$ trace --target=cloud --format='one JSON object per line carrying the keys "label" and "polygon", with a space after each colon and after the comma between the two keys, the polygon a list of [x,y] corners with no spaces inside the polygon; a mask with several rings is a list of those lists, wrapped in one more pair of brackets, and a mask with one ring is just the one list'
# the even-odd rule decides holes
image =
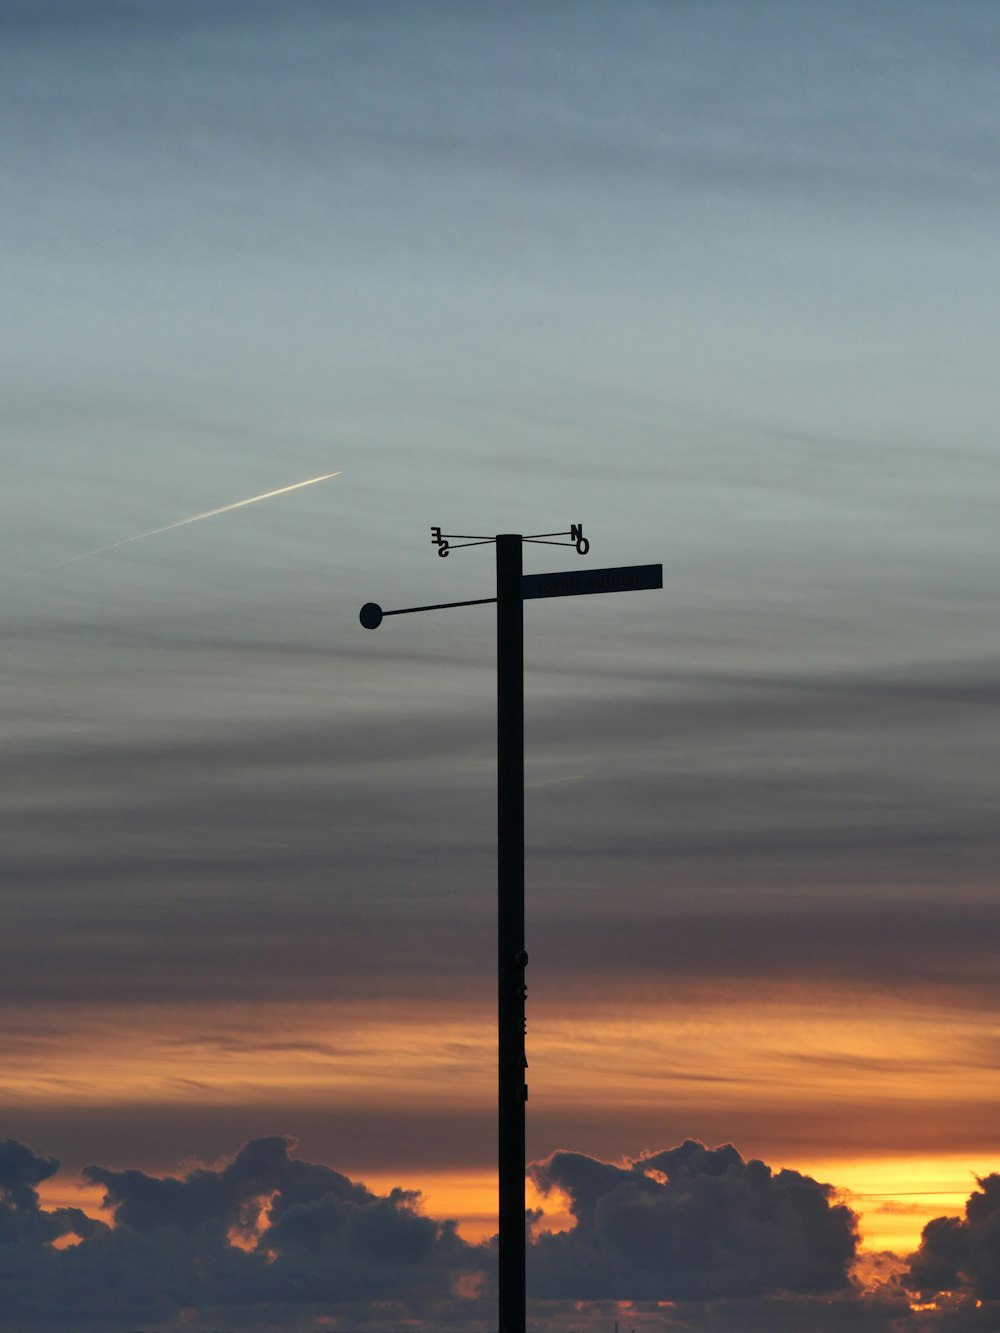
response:
{"label": "cloud", "polygon": [[[326,1166],[292,1158],[290,1138],[269,1135],[247,1143],[230,1162],[218,1168],[196,1167],[181,1176],[158,1178],[136,1169],[86,1168],[83,1178],[105,1188],[104,1206],[114,1214],[111,1228],[73,1209],[42,1210],[34,1186],[53,1174],[60,1163],[12,1140],[0,1147],[0,1306],[25,1329],[101,1327],[112,1316],[136,1321],[169,1319],[182,1309],[305,1307],[314,1303],[450,1301],[459,1276],[489,1270],[491,1251],[460,1240],[454,1222],[433,1220],[419,1212],[419,1193],[397,1188],[382,1196]],[[51,1242],[71,1234],[79,1243],[57,1250]]]}
{"label": "cloud", "polygon": [[923,1230],[920,1247],[911,1258],[904,1282],[908,1288],[925,1298],[969,1288],[975,1297],[984,1300],[1000,1300],[1000,1173],[978,1178],[979,1187],[966,1201],[964,1218],[941,1216],[930,1221]]}
{"label": "cloud", "polygon": [[[104,1224],[90,1218],[79,1209],[60,1208],[49,1211],[40,1209],[36,1186],[51,1178],[59,1169],[60,1163],[56,1157],[42,1157],[27,1145],[11,1139],[0,1142],[0,1298],[6,1294],[5,1272],[16,1256],[27,1256],[29,1260],[52,1254],[49,1248],[55,1241],[67,1236],[92,1237],[106,1230]],[[30,1261],[24,1268],[25,1273],[36,1270]],[[5,1302],[0,1299],[0,1309]]]}
{"label": "cloud", "polygon": [[105,1187],[105,1206],[114,1210],[116,1223],[147,1234],[168,1226],[189,1234],[208,1223],[254,1231],[260,1214],[262,1198],[271,1197],[272,1216],[297,1204],[331,1196],[340,1202],[364,1205],[375,1200],[368,1190],[329,1168],[290,1159],[289,1140],[279,1135],[251,1140],[223,1170],[195,1169],[182,1179],[153,1177],[137,1170],[116,1171],[93,1165],[84,1169],[84,1180]]}
{"label": "cloud", "polygon": [[[113,1225],[88,1218],[77,1209],[42,1209],[36,1187],[56,1174],[60,1162],[12,1139],[0,1144],[0,1307],[20,1333],[105,1333],[110,1323],[176,1325],[191,1317],[268,1333],[315,1314],[360,1328],[420,1320],[428,1327],[488,1325],[496,1315],[495,1244],[471,1245],[458,1237],[454,1223],[425,1216],[417,1192],[395,1187],[382,1195],[323,1164],[295,1158],[291,1138],[270,1135],[251,1140],[225,1163],[160,1178],[135,1169],[87,1168],[86,1179],[103,1187]],[[939,1219],[928,1228],[905,1284],[913,1291],[961,1289],[932,1310],[913,1309],[892,1256],[877,1256],[863,1288],[855,1279],[858,1238],[854,1213],[833,1200],[833,1188],[795,1171],[775,1170],[727,1145],[713,1149],[691,1140],[615,1164],[563,1150],[529,1168],[538,1187],[568,1196],[575,1225],[563,1234],[534,1234],[529,1250],[530,1318],[560,1333],[623,1318],[639,1331],[698,1328],[710,1333],[810,1333],[842,1327],[900,1333],[985,1333],[997,1311],[989,1302],[997,1271],[1000,1176],[987,1177],[969,1202],[966,1219]],[[984,1314],[969,1283],[985,1295]]]}
{"label": "cloud", "polygon": [[52,1157],[42,1158],[26,1145],[8,1138],[0,1144],[0,1194],[6,1204],[19,1211],[28,1211],[38,1206],[38,1196],[35,1186],[50,1178],[59,1168],[59,1159]]}
{"label": "cloud", "polygon": [[[845,977],[863,984],[993,984],[988,947],[997,908],[979,899],[997,853],[994,775],[984,763],[963,765],[942,789],[939,773],[953,771],[953,727],[977,732],[996,700],[985,673],[941,670],[938,679],[783,679],[770,687],[739,677],[702,686],[676,680],[613,708],[591,695],[541,711],[529,751],[566,771],[596,770],[586,781],[531,790],[528,857],[540,871],[531,904],[538,948],[572,982],[581,961],[635,977],[687,974]],[[255,995],[262,973],[276,998],[317,998],[331,993],[446,991],[481,974],[482,957],[466,947],[484,915],[495,839],[488,709],[475,702],[446,715],[422,706],[376,727],[367,719],[215,726],[196,714],[197,734],[161,735],[147,718],[126,735],[102,734],[68,744],[14,744],[0,763],[12,794],[2,822],[8,875],[23,891],[7,905],[1,989],[7,1001],[130,999]],[[610,908],[603,886],[611,864],[622,888]],[[493,678],[470,669],[455,676],[470,688]],[[208,650],[202,668],[215,672],[231,661]],[[857,930],[860,899],[867,919],[876,912],[878,929]],[[342,942],[336,970],[329,969],[330,940]],[[937,888],[945,874],[959,891],[943,898]],[[905,880],[908,906],[900,909],[893,890]],[[244,930],[232,928],[236,898]],[[105,905],[95,930],[94,901]]]}
{"label": "cloud", "polygon": [[530,1169],[533,1179],[544,1194],[556,1189],[568,1194],[576,1224],[568,1233],[539,1236],[532,1251],[532,1277],[539,1294],[590,1299],[695,1300],[763,1295],[780,1291],[819,1293],[845,1288],[858,1243],[855,1215],[846,1206],[832,1202],[832,1188],[792,1170],[773,1171],[760,1160],[745,1161],[730,1144],[711,1150],[690,1139],[678,1147],[645,1155],[620,1167],[577,1153],[560,1151]]}

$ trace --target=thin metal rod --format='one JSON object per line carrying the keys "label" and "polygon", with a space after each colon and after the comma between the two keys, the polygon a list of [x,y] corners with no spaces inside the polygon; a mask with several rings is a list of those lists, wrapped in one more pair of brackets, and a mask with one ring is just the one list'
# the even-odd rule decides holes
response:
{"label": "thin metal rod", "polygon": [[525,998],[524,969],[528,958],[524,948],[524,743],[522,537],[518,534],[497,535],[498,803],[498,1049],[499,1209],[499,1333],[526,1333],[525,1292],[525,1105],[527,1094],[525,1079]]}
{"label": "thin metal rod", "polygon": [[441,536],[448,540],[457,540],[473,542],[478,542],[482,544],[492,544],[496,539],[492,537],[484,537],[481,535],[459,534],[442,533]]}
{"label": "thin metal rod", "polygon": [[497,598],[486,598],[442,604],[437,604],[392,610],[386,610],[382,612],[382,616],[388,616],[456,607],[495,603]]}
{"label": "thin metal rod", "polygon": [[535,544],[547,544],[559,546],[574,546],[577,544],[573,541],[565,542],[561,542],[549,540],[540,537],[538,538],[524,538],[524,540]]}
{"label": "thin metal rod", "polygon": [[565,536],[570,536],[572,535],[571,531],[565,531],[561,532],[555,532],[539,534],[534,534],[523,538],[523,540],[533,541],[542,538]]}

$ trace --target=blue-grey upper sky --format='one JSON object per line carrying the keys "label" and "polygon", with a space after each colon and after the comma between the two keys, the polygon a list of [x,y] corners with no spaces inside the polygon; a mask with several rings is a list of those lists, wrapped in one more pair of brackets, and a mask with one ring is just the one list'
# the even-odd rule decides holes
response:
{"label": "blue-grey upper sky", "polygon": [[[540,532],[584,523],[592,566],[663,561],[664,591],[527,606],[528,902],[533,1016],[663,1012],[669,1003],[845,1002],[870,1015],[871,997],[969,1016],[970,1045],[949,1082],[994,1051],[998,755],[995,534],[1000,485],[997,415],[1000,12],[992,2],[491,4],[228,0],[0,0],[0,363],[3,884],[4,1128],[72,1169],[218,1160],[253,1135],[295,1133],[313,1158],[356,1174],[491,1165],[490,1105],[409,1111],[410,1071],[344,1107],[298,1086],[259,1112],[222,1097],[89,1098],[17,1073],[22,1051],[55,1067],[115,1030],[125,1053],[186,1006],[187,1037],[233,1040],[239,1013],[274,1002],[348,1030],[358,1013],[481,1014],[487,1047],[492,999],[493,624],[488,606],[358,627],[361,602],[398,606],[491,595],[490,548],[435,557],[428,530]],[[793,1165],[851,1152],[992,1152],[992,1102],[951,1100],[932,1117],[919,1097],[866,1089],[839,1122],[813,1083],[750,1106],[675,1105],[670,1070],[613,1123],[556,1098],[532,1107],[535,1156],[561,1148],[613,1156],[702,1137]],[[335,469],[338,478],[67,564],[75,555]],[[527,570],[582,564],[572,551],[527,547]],[[786,1107],[809,1104],[818,1129],[811,1140]]]}

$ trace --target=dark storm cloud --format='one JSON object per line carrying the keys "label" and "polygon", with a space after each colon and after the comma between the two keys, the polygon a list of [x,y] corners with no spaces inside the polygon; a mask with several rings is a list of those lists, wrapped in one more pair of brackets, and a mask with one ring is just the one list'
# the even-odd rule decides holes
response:
{"label": "dark storm cloud", "polygon": [[531,1168],[533,1178],[543,1193],[555,1187],[569,1195],[576,1224],[568,1233],[540,1236],[532,1250],[532,1276],[540,1295],[566,1295],[570,1289],[588,1299],[688,1300],[759,1295],[774,1291],[825,1292],[848,1287],[848,1269],[858,1245],[855,1217],[847,1207],[832,1202],[832,1189],[794,1171],[774,1172],[760,1160],[745,1161],[731,1145],[711,1150],[690,1139],[679,1147],[649,1154],[622,1168],[575,1153],[559,1152]]}

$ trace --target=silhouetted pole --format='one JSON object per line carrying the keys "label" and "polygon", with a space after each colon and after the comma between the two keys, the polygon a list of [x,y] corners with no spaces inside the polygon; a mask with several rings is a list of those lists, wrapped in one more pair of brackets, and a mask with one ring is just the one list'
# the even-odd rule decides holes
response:
{"label": "silhouetted pole", "polygon": [[525,1147],[525,966],[528,958],[524,947],[524,759],[522,535],[505,533],[496,537],[497,590],[498,752],[498,984],[499,1230],[499,1333],[526,1333]]}
{"label": "silhouetted pole", "polygon": [[386,610],[376,603],[366,603],[360,610],[359,621],[366,629],[377,629],[386,617],[493,602],[497,603],[498,747],[498,933],[499,1333],[526,1333],[525,1106],[527,1098],[525,1044],[525,968],[529,959],[524,947],[524,773],[523,600],[662,588],[662,565],[632,566],[595,570],[583,575],[566,572],[522,576],[522,542],[574,546],[581,556],[590,551],[580,523],[568,531],[533,535],[501,534],[495,537],[443,534],[440,527],[431,527],[432,541],[441,557],[461,546],[496,544],[497,597]]}

